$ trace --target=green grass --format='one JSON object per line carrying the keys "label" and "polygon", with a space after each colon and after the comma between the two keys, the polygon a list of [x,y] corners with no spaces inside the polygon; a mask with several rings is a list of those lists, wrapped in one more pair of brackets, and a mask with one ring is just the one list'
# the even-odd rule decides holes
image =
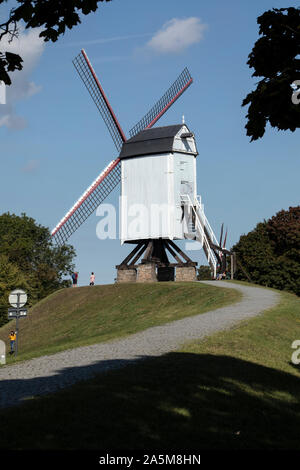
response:
{"label": "green grass", "polygon": [[80,383],[70,388],[46,397],[35,397],[18,407],[0,411],[0,421],[5,432],[1,436],[0,448],[13,449],[129,449],[133,450],[168,449],[299,449],[300,407],[300,375],[299,366],[291,364],[292,342],[300,337],[300,299],[291,294],[281,293],[281,303],[260,316],[244,322],[233,329],[213,335],[205,340],[186,345],[182,350],[130,365],[123,369],[104,373],[93,380]]}
{"label": "green grass", "polygon": [[[17,358],[13,356],[7,356],[7,364],[17,361],[54,353],[60,351],[86,345],[94,344],[126,336],[153,326],[158,325],[192,315],[203,313],[209,310],[227,305],[240,299],[240,294],[235,291],[219,289],[198,283],[153,283],[149,284],[120,284],[64,289],[51,295],[32,308],[27,317],[20,320],[19,349]],[[0,339],[7,342],[7,351],[9,350],[8,339],[9,331],[15,327],[15,319],[0,329]]]}

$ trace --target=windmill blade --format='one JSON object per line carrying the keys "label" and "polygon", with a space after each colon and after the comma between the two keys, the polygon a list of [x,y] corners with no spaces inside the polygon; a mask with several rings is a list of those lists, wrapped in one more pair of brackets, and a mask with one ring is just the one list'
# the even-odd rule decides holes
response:
{"label": "windmill blade", "polygon": [[130,131],[130,137],[132,137],[142,130],[147,129],[152,127],[169,108],[193,82],[193,80],[187,68],[185,68],[181,73],[176,80],[167,91],[159,100],[150,110]]}
{"label": "windmill blade", "polygon": [[112,161],[100,174],[97,178],[87,189],[67,213],[60,221],[52,231],[51,234],[58,245],[64,244],[68,239],[94,211],[120,182],[121,178],[121,170],[120,159],[118,158]]}
{"label": "windmill blade", "polygon": [[224,223],[222,223],[221,228],[221,232],[220,237],[219,246],[222,247],[222,245],[223,231]]}
{"label": "windmill blade", "polygon": [[123,143],[127,140],[120,125],[114,113],[102,87],[90,62],[83,48],[73,61],[73,64],[97,107],[107,127],[117,149],[120,153]]}
{"label": "windmill blade", "polygon": [[223,248],[227,247],[226,246],[226,243],[228,230],[226,227],[226,231],[224,239]]}

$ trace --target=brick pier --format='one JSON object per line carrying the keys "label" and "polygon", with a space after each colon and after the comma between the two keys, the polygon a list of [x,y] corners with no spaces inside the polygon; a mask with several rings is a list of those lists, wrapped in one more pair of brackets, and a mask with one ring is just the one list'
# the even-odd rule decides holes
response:
{"label": "brick pier", "polygon": [[119,283],[131,283],[136,282],[137,275],[136,270],[137,269],[118,269],[117,267],[117,277],[116,282]]}
{"label": "brick pier", "polygon": [[182,282],[195,281],[197,280],[196,273],[196,267],[192,266],[177,266],[176,269],[176,276],[175,280],[178,282]]}
{"label": "brick pier", "polygon": [[156,266],[155,263],[144,263],[146,264],[141,264],[137,266],[137,282],[145,283],[146,282],[157,282],[156,270]]}

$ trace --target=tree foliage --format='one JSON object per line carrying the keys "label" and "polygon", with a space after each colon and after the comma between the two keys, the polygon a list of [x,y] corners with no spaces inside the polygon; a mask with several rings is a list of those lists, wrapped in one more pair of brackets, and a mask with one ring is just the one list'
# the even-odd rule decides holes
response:
{"label": "tree foliage", "polygon": [[[25,29],[29,28],[42,27],[40,35],[46,41],[57,41],[60,35],[65,34],[66,28],[71,29],[75,26],[81,23],[80,15],[86,15],[97,10],[99,3],[112,1],[110,0],[68,0],[64,1],[60,0],[17,0],[18,7],[10,9],[9,16],[6,21],[0,24],[0,48],[1,46],[1,40],[4,36],[8,35],[10,41],[17,37],[19,29],[18,26],[21,22],[25,22]],[[12,82],[8,73],[16,70],[21,70],[23,60],[19,55],[0,50],[0,80],[9,86]],[[5,2],[8,0],[0,0],[0,5]]]}
{"label": "tree foliage", "polygon": [[71,282],[63,278],[71,274],[74,269],[73,261],[75,254],[73,247],[66,245],[59,247],[53,245],[49,229],[38,224],[31,218],[23,214],[20,217],[9,213],[5,213],[0,216],[0,304],[5,305],[7,302],[7,292],[15,288],[25,288],[28,292],[31,305],[59,288],[68,287]]}
{"label": "tree foliage", "polygon": [[28,293],[31,304],[35,297],[35,292],[30,288],[28,280],[25,275],[18,267],[18,266],[10,262],[6,256],[0,254],[0,326],[7,322],[7,310],[10,305],[8,303],[8,299],[9,293],[17,287],[26,290]]}
{"label": "tree foliage", "polygon": [[[269,220],[258,224],[254,229],[246,235],[241,236],[239,242],[231,249],[236,253],[239,260],[249,273],[253,282],[266,286],[293,292],[300,296],[300,206],[295,207],[290,207],[288,211],[283,210],[279,212]],[[238,269],[235,276],[238,279],[247,280],[242,270]]]}
{"label": "tree foliage", "polygon": [[205,265],[200,265],[197,271],[198,271],[197,275],[197,279],[200,280],[211,280],[212,278],[211,269],[209,266]]}
{"label": "tree foliage", "polygon": [[256,89],[247,95],[241,106],[249,105],[246,125],[247,135],[251,137],[251,141],[261,138],[264,134],[267,123],[279,130],[288,130],[293,131],[300,126],[300,104],[293,104],[292,99],[293,90],[292,85],[295,81],[300,79],[300,8],[289,8],[274,9],[267,11],[257,19],[260,37],[256,42],[248,58],[248,66],[254,69],[253,77],[263,77],[257,84]]}

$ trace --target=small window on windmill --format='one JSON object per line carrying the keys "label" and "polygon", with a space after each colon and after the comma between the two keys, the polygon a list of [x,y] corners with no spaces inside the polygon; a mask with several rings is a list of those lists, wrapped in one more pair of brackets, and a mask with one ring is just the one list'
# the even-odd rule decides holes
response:
{"label": "small window on windmill", "polygon": [[180,171],[185,171],[184,165],[188,162],[184,161],[180,161]]}
{"label": "small window on windmill", "polygon": [[191,187],[191,185],[189,181],[185,180],[181,180],[181,194],[185,195],[190,193]]}
{"label": "small window on windmill", "polygon": [[193,150],[191,144],[192,146],[193,141],[193,137],[194,137],[193,133],[189,132],[185,133],[182,133],[181,136],[182,141],[185,148],[187,152],[192,152]]}

